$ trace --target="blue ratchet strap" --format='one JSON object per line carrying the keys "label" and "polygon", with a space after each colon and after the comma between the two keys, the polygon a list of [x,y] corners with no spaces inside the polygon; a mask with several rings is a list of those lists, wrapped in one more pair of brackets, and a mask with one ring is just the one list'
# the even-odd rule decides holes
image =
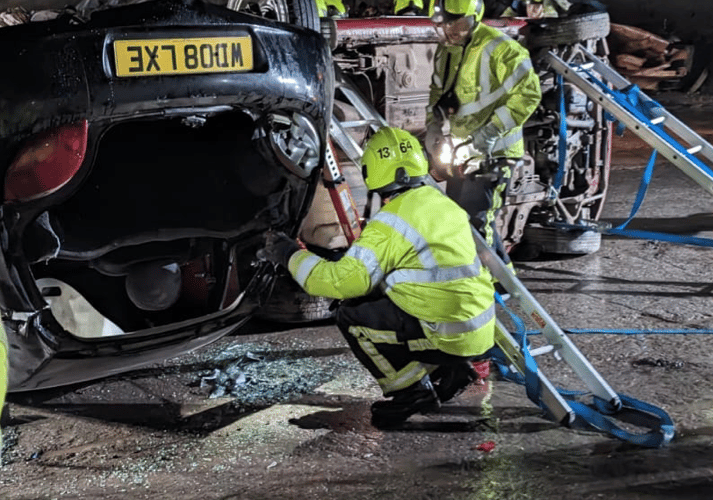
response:
{"label": "blue ratchet strap", "polygon": [[559,193],[564,178],[567,148],[567,133],[566,112],[564,86],[563,76],[558,74],[557,78],[557,82],[559,89],[559,111],[560,115],[559,128],[558,157],[558,168],[553,182],[553,186],[556,192]]}
{"label": "blue ratchet strap", "polygon": [[651,180],[657,154],[657,150],[654,150],[650,158],[646,168],[642,176],[642,178],[635,201],[633,205],[628,219],[623,223],[612,229],[621,231],[625,229],[628,224],[635,216],[644,200],[647,190]]}
{"label": "blue ratchet strap", "polygon": [[[623,441],[643,447],[654,448],[665,446],[672,440],[675,434],[675,427],[671,418],[665,411],[655,406],[622,394],[617,394],[621,402],[621,408],[612,408],[611,404],[594,395],[591,406],[574,399],[588,393],[579,391],[570,391],[557,387],[557,391],[568,403],[575,415],[575,420],[569,427],[590,430],[597,430],[611,435]],[[527,342],[528,334],[521,319],[508,308],[500,295],[496,292],[495,297],[497,303],[508,313],[515,324],[518,332],[510,332],[521,347],[521,352],[525,361],[525,374],[513,373],[509,368],[510,363],[501,349],[495,346],[490,352],[492,360],[503,378],[525,386],[528,398],[552,418],[541,399],[537,363],[530,354]],[[623,429],[606,415],[616,415],[621,419],[638,426],[651,428],[650,433],[636,434]]]}
{"label": "blue ratchet strap", "polygon": [[[713,173],[708,166],[692,155],[679,143],[663,130],[661,126],[650,123],[652,116],[652,110],[663,107],[654,100],[640,100],[641,91],[635,83],[622,90],[612,90],[589,72],[585,71],[591,81],[597,84],[602,90],[611,95],[614,100],[643,123],[649,123],[649,128],[670,145],[681,155],[687,158],[703,170]],[[664,241],[676,244],[686,244],[698,246],[713,247],[713,239],[648,231],[626,229],[627,225],[635,216],[644,198],[651,179],[657,152],[654,148],[644,173],[632,210],[628,219],[618,227],[603,231],[604,234],[624,236],[630,238]],[[623,125],[619,122],[616,129],[619,135],[623,134]],[[605,113],[608,120],[616,121],[615,117]],[[560,136],[560,149],[563,140]]]}
{"label": "blue ratchet strap", "polygon": [[644,447],[657,448],[668,445],[675,435],[675,427],[670,417],[664,410],[652,405],[622,394],[618,394],[623,406],[616,412],[618,416],[625,418],[627,422],[637,425],[652,428],[650,432],[642,434],[636,434],[623,429],[606,416],[608,403],[604,402],[598,397],[594,396],[594,405],[596,409],[577,401],[568,400],[568,403],[575,413],[575,422],[571,425],[583,428],[590,427],[607,433],[621,440]]}
{"label": "blue ratchet strap", "polygon": [[496,292],[495,297],[496,302],[509,314],[516,326],[517,331],[511,333],[520,346],[525,346],[521,349],[526,368],[524,376],[518,373],[513,372],[508,368],[510,364],[505,355],[499,348],[495,347],[491,353],[498,369],[502,377],[509,380],[525,386],[528,398],[544,410],[546,410],[541,402],[539,377],[537,375],[538,370],[536,362],[529,352],[527,338],[527,332],[523,321],[506,306],[500,294]]}
{"label": "blue ratchet strap", "polygon": [[[622,90],[611,89],[588,71],[583,69],[590,81],[600,87],[602,91],[610,95],[614,101],[643,123],[649,123],[649,129],[674,148],[678,153],[697,165],[697,166],[713,175],[710,167],[691,154],[677,141],[672,137],[659,125],[655,125],[650,122],[653,117],[652,112],[656,109],[664,107],[659,103],[650,99],[643,100],[639,98],[641,91],[637,85],[633,84]],[[613,121],[617,120],[610,113],[606,113],[607,118]]]}

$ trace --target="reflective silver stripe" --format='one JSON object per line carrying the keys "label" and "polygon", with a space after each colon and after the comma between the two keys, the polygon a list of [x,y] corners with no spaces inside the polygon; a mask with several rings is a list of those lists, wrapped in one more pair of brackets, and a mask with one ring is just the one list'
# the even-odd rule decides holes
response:
{"label": "reflective silver stripe", "polygon": [[348,332],[356,338],[361,349],[367,355],[377,368],[383,374],[383,378],[379,378],[377,381],[385,394],[401,389],[405,388],[421,380],[428,372],[427,366],[417,361],[413,361],[397,372],[392,364],[381,354],[372,339],[377,340],[384,339],[386,343],[393,344],[398,343],[395,332],[391,331],[380,331],[361,326],[350,326]]}
{"label": "reflective silver stripe", "polygon": [[385,281],[389,289],[399,283],[442,283],[465,278],[470,278],[479,276],[480,272],[480,261],[476,256],[477,262],[469,265],[446,268],[434,268],[422,270],[412,269],[399,269],[392,272],[387,276]]}
{"label": "reflective silver stripe", "polygon": [[494,114],[500,119],[504,127],[503,132],[506,132],[518,126],[517,124],[512,116],[512,114],[509,109],[505,106],[501,106],[495,110]]}
{"label": "reflective silver stripe", "polygon": [[493,150],[496,152],[507,149],[515,144],[519,141],[523,140],[523,135],[522,128],[516,131],[497,140],[494,146]]}
{"label": "reflective silver stripe", "polygon": [[493,303],[491,306],[480,314],[466,321],[460,322],[443,322],[435,323],[422,321],[423,325],[432,331],[442,335],[456,335],[476,330],[482,327],[495,317],[495,306]]}
{"label": "reflective silver stripe", "polygon": [[411,386],[421,380],[428,372],[425,365],[417,361],[412,361],[399,371],[392,375],[378,380],[380,386],[385,394]]}
{"label": "reflective silver stripe", "polygon": [[[350,333],[354,334],[356,332],[360,334],[360,338],[366,338],[375,343],[398,344],[399,342],[395,331],[373,329],[365,326],[352,326],[350,329]],[[351,332],[353,328],[354,332]]]}
{"label": "reflective silver stripe", "polygon": [[295,280],[304,288],[305,283],[309,275],[312,270],[321,260],[320,256],[315,255],[311,255],[303,260],[299,265],[296,273]]}
{"label": "reflective silver stripe", "polygon": [[435,71],[434,74],[432,76],[432,81],[435,86],[441,88],[443,84],[443,82],[440,77]]}
{"label": "reflective silver stripe", "polygon": [[436,348],[431,341],[427,337],[422,339],[415,339],[407,341],[407,345],[410,351],[419,351],[436,350]]}
{"label": "reflective silver stripe", "polygon": [[380,282],[383,278],[384,273],[376,256],[372,250],[356,245],[352,245],[344,256],[352,257],[360,261],[365,267],[369,275],[371,285],[374,286]]}
{"label": "reflective silver stripe", "polygon": [[[396,371],[384,356],[380,354],[372,342],[362,337],[355,335],[358,340],[359,345],[363,352],[368,356],[383,375],[388,379],[394,378],[396,375]],[[349,331],[354,335],[353,330],[358,330],[359,327],[350,327]]]}
{"label": "reflective silver stripe", "polygon": [[437,267],[437,263],[425,238],[401,218],[390,212],[380,211],[373,219],[381,222],[391,227],[405,237],[413,246],[421,263],[424,268],[433,268]]}
{"label": "reflective silver stripe", "polygon": [[482,99],[488,96],[491,92],[490,83],[490,59],[494,51],[500,44],[508,39],[504,34],[489,41],[483,50],[480,62],[480,79],[478,83],[481,89],[481,91],[478,99]]}
{"label": "reflective silver stripe", "polygon": [[532,68],[531,60],[527,59],[522,62],[508,78],[504,81],[502,86],[486,96],[481,96],[477,101],[462,105],[457,113],[458,116],[465,116],[477,113],[496,102],[501,97],[511,90]]}

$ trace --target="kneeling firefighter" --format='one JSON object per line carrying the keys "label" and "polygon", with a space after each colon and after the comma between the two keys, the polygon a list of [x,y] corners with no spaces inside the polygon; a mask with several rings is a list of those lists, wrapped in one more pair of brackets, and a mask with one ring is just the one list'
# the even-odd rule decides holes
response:
{"label": "kneeling firefighter", "polygon": [[369,220],[359,237],[338,261],[328,261],[306,250],[282,233],[269,232],[266,247],[258,253],[261,258],[286,266],[294,278],[309,294],[341,299],[336,316],[337,325],[357,358],[377,380],[386,399],[372,404],[372,424],[383,429],[398,425],[417,412],[428,413],[439,409],[440,403],[453,398],[478,378],[470,362],[484,355],[494,344],[494,290],[490,274],[478,258],[467,213],[436,187],[429,185],[429,167],[419,141],[407,131],[386,126],[372,136],[365,147],[362,159],[364,180],[368,189],[379,194],[384,206]]}

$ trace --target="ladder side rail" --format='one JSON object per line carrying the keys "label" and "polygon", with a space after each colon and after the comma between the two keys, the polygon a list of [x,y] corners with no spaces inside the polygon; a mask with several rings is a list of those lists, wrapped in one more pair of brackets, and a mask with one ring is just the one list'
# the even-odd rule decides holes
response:
{"label": "ladder side rail", "polygon": [[361,159],[363,152],[361,147],[347,131],[339,121],[332,117],[330,125],[330,135],[339,147],[355,165],[361,165]]}
{"label": "ladder side rail", "polygon": [[[550,413],[557,422],[563,425],[570,425],[574,423],[576,417],[574,412],[570,406],[557,390],[539,369],[537,374],[540,384],[540,399],[542,404]],[[526,363],[520,351],[520,347],[518,343],[500,321],[496,319],[495,334],[495,340],[496,344],[503,352],[512,365],[521,375],[525,376],[526,368]]]}
{"label": "ladder side rail", "polygon": [[[592,70],[602,76],[602,79],[610,83],[618,90],[622,90],[630,86],[631,82],[627,80],[614,69],[603,61],[597,56],[588,51],[584,47],[580,47],[579,52],[593,64]],[[571,67],[552,52],[549,52],[550,59],[553,56],[561,61],[569,67]]]}
{"label": "ladder side rail", "polygon": [[600,375],[586,358],[524,286],[488,245],[477,230],[473,227],[472,231],[478,254],[482,262],[500,282],[528,315],[542,329],[542,333],[586,385],[592,393],[611,404],[613,408],[618,408],[622,405],[619,396]]}
{"label": "ladder side rail", "polygon": [[612,97],[606,94],[593,84],[579,74],[551,52],[548,56],[553,68],[574,84],[613,115],[639,137],[650,145],[707,191],[713,195],[713,177],[708,169],[703,168],[680,152],[645,124],[640,121],[627,110],[619,105]]}
{"label": "ladder side rail", "polygon": [[[701,146],[700,152],[695,153],[713,162],[713,146],[701,136],[649,96],[646,93],[639,91],[639,99],[647,104],[654,118],[663,118],[662,127],[670,130],[686,142],[688,146],[684,146],[685,150],[695,146]],[[582,47],[580,50],[587,60],[594,64],[593,70],[600,75],[605,82],[609,82],[618,90],[622,90],[632,85],[632,83],[626,79],[610,66],[606,64],[598,57]]]}
{"label": "ladder side rail", "polygon": [[374,106],[363,97],[356,87],[335,62],[335,89],[341,92],[342,94],[355,109],[360,116],[369,121],[374,132],[384,126],[388,126],[387,121],[378,112]]}
{"label": "ladder side rail", "polygon": [[374,132],[385,126],[389,125],[367,102],[363,100],[358,92],[352,88],[340,85],[339,89],[342,93],[354,107],[357,111],[359,115],[366,118]]}
{"label": "ladder side rail", "polygon": [[[713,164],[713,146],[708,141],[686,125],[663,107],[659,106],[652,109],[652,115],[656,118],[661,118],[664,120],[659,126],[665,129],[675,139],[677,137],[686,142],[681,146],[686,150],[699,146],[701,148],[694,152],[686,152],[694,157],[700,156],[706,159]],[[646,97],[647,102],[655,103],[656,102]],[[706,165],[711,171],[713,174],[713,169],[710,165]]]}

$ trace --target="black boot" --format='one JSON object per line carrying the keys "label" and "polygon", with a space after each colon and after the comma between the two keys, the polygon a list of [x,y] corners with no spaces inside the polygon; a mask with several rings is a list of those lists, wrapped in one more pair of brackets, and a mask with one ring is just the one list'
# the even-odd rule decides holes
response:
{"label": "black boot", "polygon": [[441,402],[449,401],[464,392],[468,385],[475,381],[479,378],[477,373],[469,361],[465,361],[450,365],[442,365],[431,374],[438,397]]}
{"label": "black boot", "polygon": [[373,403],[371,408],[372,416],[371,423],[378,428],[391,428],[399,425],[416,413],[430,413],[438,411],[440,404],[436,393],[429,377],[425,375],[423,379],[409,387],[389,394],[392,399]]}

